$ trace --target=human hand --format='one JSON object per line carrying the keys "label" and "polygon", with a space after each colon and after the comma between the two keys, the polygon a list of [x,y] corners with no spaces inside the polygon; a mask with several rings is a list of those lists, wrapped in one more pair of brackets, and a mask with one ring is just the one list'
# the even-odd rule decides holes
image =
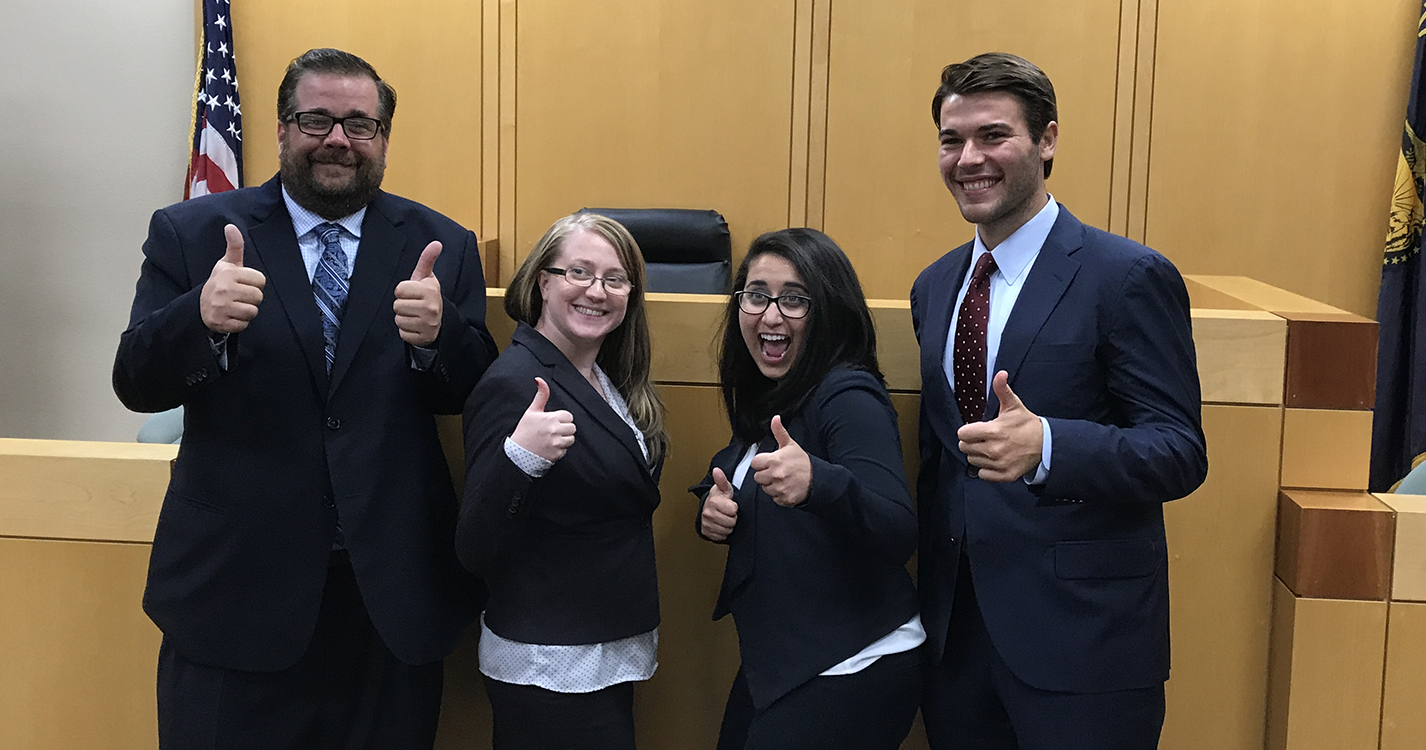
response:
{"label": "human hand", "polygon": [[433,267],[442,250],[441,242],[433,241],[423,250],[410,279],[396,284],[394,305],[395,319],[401,339],[414,346],[428,347],[436,340],[442,322],[443,304],[439,279],[433,274]]}
{"label": "human hand", "polygon": [[224,226],[226,253],[214,266],[200,293],[200,315],[205,326],[216,333],[235,333],[244,330],[258,313],[258,306],[262,301],[266,280],[264,275],[255,269],[245,268],[243,264],[244,241],[240,230],[231,223]]}
{"label": "human hand", "polygon": [[753,478],[777,504],[786,507],[793,507],[804,502],[809,494],[812,470],[809,456],[790,436],[782,424],[780,415],[775,415],[771,422],[771,430],[779,445],[776,451],[754,455],[749,468],[756,472]]}
{"label": "human hand", "polygon": [[546,413],[545,408],[550,394],[549,387],[543,379],[536,377],[535,381],[537,392],[533,400],[522,416],[511,436],[512,440],[521,447],[552,462],[557,462],[574,443],[576,428],[572,414],[564,409]]}
{"label": "human hand", "polygon": [[993,378],[992,386],[999,400],[999,413],[993,420],[966,424],[957,433],[960,450],[966,454],[971,465],[979,468],[979,478],[993,482],[1009,482],[1018,480],[1036,470],[1042,459],[1043,431],[1039,417],[1028,410],[1008,385],[1008,374],[1000,370]]}
{"label": "human hand", "polygon": [[721,468],[713,468],[712,473],[714,483],[705,500],[701,514],[701,528],[703,536],[713,541],[725,541],[732,532],[737,521],[738,505],[733,499],[733,488]]}

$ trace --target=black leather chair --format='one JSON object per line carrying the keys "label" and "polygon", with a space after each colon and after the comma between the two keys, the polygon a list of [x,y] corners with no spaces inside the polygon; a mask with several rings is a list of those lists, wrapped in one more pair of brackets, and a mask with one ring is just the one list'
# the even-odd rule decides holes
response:
{"label": "black leather chair", "polygon": [[585,208],[581,212],[603,215],[624,225],[639,245],[646,263],[649,292],[726,294],[730,288],[731,242],[727,224],[721,214],[712,210],[668,209]]}

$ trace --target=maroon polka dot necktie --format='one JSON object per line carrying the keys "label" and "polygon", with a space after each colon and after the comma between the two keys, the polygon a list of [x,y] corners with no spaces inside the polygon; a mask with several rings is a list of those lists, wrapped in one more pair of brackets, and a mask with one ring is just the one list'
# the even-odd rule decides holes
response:
{"label": "maroon polka dot necktie", "polygon": [[959,311],[954,342],[953,365],[955,380],[954,386],[957,404],[965,423],[981,421],[986,409],[986,387],[987,335],[990,301],[990,276],[997,268],[991,253],[987,251],[979,258],[973,272],[969,286]]}

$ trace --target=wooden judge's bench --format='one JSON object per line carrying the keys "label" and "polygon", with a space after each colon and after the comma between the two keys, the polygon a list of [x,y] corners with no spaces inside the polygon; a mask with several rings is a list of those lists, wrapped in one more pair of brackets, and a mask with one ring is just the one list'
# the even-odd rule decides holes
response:
{"label": "wooden judge's bench", "polygon": [[[1426,747],[1426,713],[1416,706],[1426,694],[1426,498],[1366,493],[1377,330],[1375,322],[1242,277],[1193,276],[1189,278],[1210,465],[1208,481],[1191,496],[1167,505],[1172,601],[1173,666],[1161,748],[1233,750],[1397,749]],[[160,634],[140,609],[149,548],[176,446],[0,439],[0,747],[9,750],[137,750],[157,747],[154,682]],[[658,673],[635,692],[640,747],[646,750],[712,748],[738,658],[732,623],[709,621],[725,553],[692,533],[693,499],[684,489],[702,476],[708,459],[728,439],[713,361],[715,332],[725,297],[651,294],[655,374],[668,407],[672,447],[662,478],[663,502],[655,517],[663,616]],[[900,418],[908,475],[914,477],[919,368],[907,302],[874,299],[882,362]],[[480,687],[473,631],[447,663],[447,687],[438,748],[488,747],[489,711]],[[501,290],[489,290],[489,327],[503,346],[514,326],[503,314]],[[459,418],[443,421],[448,455],[459,463]],[[918,728],[905,747],[925,747]]]}

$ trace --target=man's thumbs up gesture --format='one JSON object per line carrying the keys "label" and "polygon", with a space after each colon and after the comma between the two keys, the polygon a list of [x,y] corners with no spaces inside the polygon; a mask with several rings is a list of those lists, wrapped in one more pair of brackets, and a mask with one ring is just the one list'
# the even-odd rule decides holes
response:
{"label": "man's thumbs up gesture", "polygon": [[552,462],[557,462],[574,443],[576,428],[572,414],[565,410],[545,412],[550,393],[549,387],[543,379],[536,377],[535,382],[537,391],[533,400],[522,416],[511,436],[511,440],[521,447]]}
{"label": "man's thumbs up gesture", "polygon": [[992,386],[1000,404],[998,416],[990,421],[965,424],[958,432],[959,447],[967,456],[970,464],[980,469],[978,477],[987,481],[1006,482],[1018,480],[1036,470],[1041,461],[1043,430],[1038,416],[1029,411],[1008,385],[1008,374],[1000,370],[993,378]]}
{"label": "man's thumbs up gesture", "polygon": [[393,307],[400,337],[409,344],[420,347],[428,347],[436,340],[442,321],[443,303],[439,280],[433,273],[434,265],[442,250],[441,242],[432,241],[423,251],[410,279],[399,283],[395,289],[395,300]]}
{"label": "man's thumbs up gesture", "polygon": [[771,453],[760,453],[753,457],[750,467],[755,472],[754,479],[776,503],[785,507],[793,507],[805,501],[809,493],[812,474],[812,469],[809,456],[788,434],[779,415],[772,418],[771,429],[779,448]]}
{"label": "man's thumbs up gesture", "polygon": [[720,542],[726,539],[732,533],[737,521],[738,506],[733,497],[733,488],[723,471],[719,467],[712,470],[714,485],[710,490],[704,503],[701,518],[701,531],[703,536],[713,541]]}
{"label": "man's thumbs up gesture", "polygon": [[255,269],[245,268],[243,264],[244,240],[238,228],[230,223],[224,226],[226,253],[214,266],[200,293],[200,312],[204,325],[216,333],[235,333],[244,330],[258,313],[258,306],[262,301],[266,277]]}

